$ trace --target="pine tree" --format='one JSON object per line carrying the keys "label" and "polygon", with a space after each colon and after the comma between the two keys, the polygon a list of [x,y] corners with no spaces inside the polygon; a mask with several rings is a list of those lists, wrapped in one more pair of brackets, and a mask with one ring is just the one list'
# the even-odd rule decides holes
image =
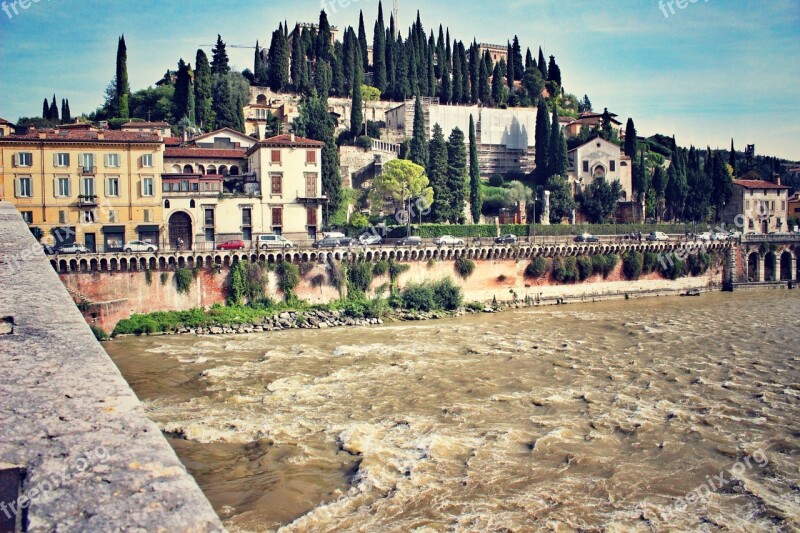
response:
{"label": "pine tree", "polygon": [[47,98],[44,98],[43,103],[42,114],[42,118],[45,120],[49,120],[51,119],[50,114],[50,106]]}
{"label": "pine tree", "polygon": [[423,167],[427,166],[428,160],[427,137],[427,130],[421,103],[418,96],[415,101],[415,108],[413,126],[413,133],[411,143],[411,160],[415,163]]}
{"label": "pine tree", "polygon": [[59,121],[59,111],[57,103],[55,94],[54,94],[50,105],[49,114],[50,120],[56,123],[60,122]]}
{"label": "pine tree", "polygon": [[363,133],[363,113],[362,109],[363,105],[361,90],[363,82],[363,71],[361,67],[363,64],[359,49],[356,49],[354,76],[352,82],[352,99],[350,123],[350,133],[354,138]]}
{"label": "pine tree", "polygon": [[68,99],[62,99],[62,104],[61,119],[63,124],[68,124],[72,122],[70,108]]}
{"label": "pine tree", "polygon": [[129,118],[129,106],[130,86],[128,81],[127,62],[127,50],[123,34],[119,39],[117,52],[115,81],[116,79],[116,96],[114,100],[113,110],[114,112],[113,116],[121,118]]}
{"label": "pine tree", "polygon": [[514,60],[514,80],[521,80],[524,72],[523,61],[520,44],[517,36],[515,35],[512,42],[512,52]]}
{"label": "pine tree", "polygon": [[273,91],[281,91],[289,88],[289,57],[288,42],[283,31],[280,29],[273,32],[269,50],[268,75],[270,87]]}
{"label": "pine tree", "polygon": [[461,223],[464,218],[464,205],[467,197],[468,181],[468,166],[465,140],[463,132],[457,127],[452,130],[447,143],[447,188],[450,201],[450,208],[447,217],[447,221],[453,223]]}
{"label": "pine tree", "polygon": [[175,91],[173,97],[173,114],[177,121],[186,118],[193,124],[195,123],[195,104],[194,89],[192,85],[192,74],[190,65],[187,65],[181,57],[178,63],[178,67],[175,86]]}
{"label": "pine tree", "polygon": [[626,125],[625,136],[624,150],[625,154],[632,158],[636,155],[637,137],[637,133],[632,118],[628,118]]}
{"label": "pine tree", "polygon": [[547,66],[543,52],[540,46],[539,48],[538,63],[538,68],[541,74],[543,80],[548,80],[548,71]]}
{"label": "pine tree", "polygon": [[495,64],[495,66],[492,78],[492,98],[494,105],[498,106],[504,104],[503,91],[504,86],[503,79],[503,73],[501,67],[501,63]]}
{"label": "pine tree", "polygon": [[607,108],[605,108],[601,118],[601,137],[609,142],[612,139],[613,135],[612,117]]}
{"label": "pine tree", "polygon": [[447,185],[448,177],[448,152],[447,145],[441,128],[438,123],[433,126],[433,135],[429,145],[429,159],[427,167],[427,175],[431,186],[434,192],[434,201],[431,207],[432,217],[435,222],[442,222],[448,220],[452,206],[451,203],[450,192]]}
{"label": "pine tree", "polygon": [[547,70],[548,74],[547,80],[556,83],[560,87],[562,86],[562,82],[560,69],[555,61],[555,58],[552,54],[549,59],[549,62]]}
{"label": "pine tree", "polygon": [[481,183],[474,118],[470,114],[469,146],[470,144],[469,163],[470,189],[470,200],[472,219],[474,224],[479,223],[482,209]]}
{"label": "pine tree", "polygon": [[197,123],[206,131],[212,131],[214,124],[213,99],[213,88],[212,71],[207,56],[203,50],[198,49],[196,54],[194,87],[195,99],[195,112]]}
{"label": "pine tree", "polygon": [[225,75],[217,78],[213,91],[213,110],[215,114],[216,124],[217,128],[227,128],[237,129],[239,122],[238,111],[236,107],[237,100],[232,93],[229,81]]}
{"label": "pine tree", "polygon": [[375,23],[373,39],[373,76],[374,84],[382,93],[386,91],[387,79],[385,55],[386,53],[385,46],[385,26],[383,16],[382,4],[379,0],[378,9],[378,17]]}
{"label": "pine tree", "polygon": [[358,44],[360,48],[360,56],[362,59],[362,67],[363,71],[367,71],[369,67],[368,60],[368,45],[363,16],[363,12],[361,10],[359,16],[358,40]]}
{"label": "pine tree", "polygon": [[226,46],[219,34],[212,54],[211,68],[213,74],[224,75],[230,72],[229,59],[226,50]]}
{"label": "pine tree", "polygon": [[536,121],[535,142],[535,160],[536,174],[540,180],[544,180],[547,176],[547,172],[549,169],[549,154],[550,126],[548,116],[547,107],[543,100],[540,100],[538,104]]}

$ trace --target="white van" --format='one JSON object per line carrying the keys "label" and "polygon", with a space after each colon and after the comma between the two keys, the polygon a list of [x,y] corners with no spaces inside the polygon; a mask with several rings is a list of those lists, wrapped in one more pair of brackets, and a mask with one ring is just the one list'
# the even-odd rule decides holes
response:
{"label": "white van", "polygon": [[646,241],[669,241],[669,238],[665,233],[661,232],[651,232],[647,237]]}
{"label": "white van", "polygon": [[280,235],[269,234],[267,235],[259,235],[257,241],[257,245],[259,249],[267,249],[272,248],[285,249],[295,247],[292,242]]}

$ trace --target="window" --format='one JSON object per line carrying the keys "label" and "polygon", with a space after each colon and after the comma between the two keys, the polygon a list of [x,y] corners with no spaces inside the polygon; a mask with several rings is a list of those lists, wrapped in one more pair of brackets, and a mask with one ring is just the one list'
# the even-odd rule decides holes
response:
{"label": "window", "polygon": [[141,159],[142,167],[153,167],[153,158],[152,154],[145,154],[140,157],[142,158]]}
{"label": "window", "polygon": [[55,195],[58,197],[71,197],[70,185],[70,181],[68,177],[58,177],[56,181],[56,186]]}
{"label": "window", "polygon": [[282,226],[282,208],[278,207],[272,207],[272,223],[273,227],[278,227]]}
{"label": "window", "polygon": [[86,177],[82,179],[82,194],[85,196],[95,196],[94,182],[94,178],[90,177]]}
{"label": "window", "polygon": [[745,210],[748,211],[750,210],[750,202],[751,201],[747,200],[745,202]]}
{"label": "window", "polygon": [[306,198],[317,198],[317,173],[305,173],[306,188]]}
{"label": "window", "polygon": [[215,238],[214,228],[206,228],[205,231],[205,238],[206,242],[214,242]]}
{"label": "window", "polygon": [[105,166],[109,168],[119,168],[120,164],[119,154],[114,153],[112,154],[105,154]]}
{"label": "window", "polygon": [[316,164],[316,151],[314,150],[307,150],[306,153],[306,163],[309,164]]}
{"label": "window", "polygon": [[21,215],[23,219],[27,224],[31,224],[33,221],[32,211],[21,211]]}
{"label": "window", "polygon": [[68,223],[68,212],[64,210],[59,210],[59,224],[64,224]]}
{"label": "window", "polygon": [[21,177],[17,179],[17,187],[16,196],[20,198],[26,198],[32,197],[32,181],[31,177]]}
{"label": "window", "polygon": [[307,207],[307,226],[317,226],[317,207]]}
{"label": "window", "polygon": [[785,210],[786,208],[786,203],[785,201],[781,201],[781,210]]}
{"label": "window", "polygon": [[85,171],[90,170],[94,167],[94,159],[93,154],[89,153],[81,154],[80,159],[81,166]]}
{"label": "window", "polygon": [[181,180],[181,186],[180,190],[183,192],[188,192],[189,190],[189,181],[187,180]]}
{"label": "window", "polygon": [[118,210],[109,210],[109,221],[110,223],[114,223],[118,222],[119,218]]}
{"label": "window", "polygon": [[271,174],[271,194],[276,195],[282,195],[282,174]]}
{"label": "window", "polygon": [[585,160],[581,163],[583,163],[583,172],[589,172],[589,161],[587,160]]}
{"label": "window", "polygon": [[16,161],[15,166],[22,167],[32,167],[32,153],[28,152],[20,152],[16,154]]}
{"label": "window", "polygon": [[165,192],[169,192],[170,190],[170,183],[166,182],[162,182],[162,191]]}
{"label": "window", "polygon": [[248,241],[252,240],[252,228],[248,227],[243,227],[242,230],[242,239],[246,241]]}
{"label": "window", "polygon": [[144,222],[153,222],[152,211],[151,209],[145,209],[144,208],[143,213]]}
{"label": "window", "polygon": [[81,222],[84,223],[93,223],[95,220],[95,214],[94,210],[83,210],[85,211],[81,211]]}
{"label": "window", "polygon": [[207,226],[214,226],[214,209],[212,208],[206,208],[204,211],[204,225]]}
{"label": "window", "polygon": [[70,161],[70,153],[54,153],[54,165],[57,167],[69,167]]}
{"label": "window", "polygon": [[153,177],[145,177],[142,181],[142,196],[153,196],[154,192],[153,183]]}
{"label": "window", "polygon": [[252,224],[252,212],[251,208],[243,208],[242,211],[242,225],[245,226],[251,226]]}
{"label": "window", "polygon": [[616,170],[616,161],[614,160],[610,160],[609,162],[610,168],[610,172],[615,172]]}
{"label": "window", "polygon": [[107,179],[106,188],[106,196],[113,197],[119,196],[119,177],[111,177]]}
{"label": "window", "polygon": [[280,164],[281,162],[281,151],[279,150],[271,150],[271,162],[275,164]]}

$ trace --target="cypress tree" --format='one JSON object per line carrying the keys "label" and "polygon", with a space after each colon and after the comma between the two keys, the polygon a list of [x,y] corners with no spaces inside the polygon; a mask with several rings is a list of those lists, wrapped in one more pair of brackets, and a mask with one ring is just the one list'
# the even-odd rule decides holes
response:
{"label": "cypress tree", "polygon": [[449,32],[449,28],[447,28],[446,33],[446,44],[445,51],[447,66],[452,68],[452,54],[451,41]]}
{"label": "cypress tree", "polygon": [[548,80],[548,71],[547,66],[543,52],[540,46],[539,48],[538,63],[538,68],[542,76],[542,80]]}
{"label": "cypress tree", "polygon": [[531,48],[527,48],[525,62],[525,70],[527,70],[535,66],[530,49]]}
{"label": "cypress tree", "polygon": [[47,98],[44,98],[43,103],[42,114],[42,118],[45,120],[49,120],[51,119],[50,114],[50,106]]}
{"label": "cypress tree", "polygon": [[503,78],[503,73],[501,67],[501,63],[495,64],[495,66],[492,78],[492,98],[494,105],[499,105],[503,104],[503,85],[504,87]]}
{"label": "cypress tree", "polygon": [[471,98],[471,93],[469,67],[466,50],[462,42],[460,42],[459,47],[460,60],[462,72],[461,78],[462,86],[461,93],[462,97],[461,102],[465,104],[470,102]]}
{"label": "cypress tree", "polygon": [[556,174],[561,175],[560,162],[559,163],[560,143],[560,135],[561,131],[557,111],[557,105],[553,106],[552,118],[550,126],[550,134],[548,146],[549,150],[547,178]]}
{"label": "cypress tree", "polygon": [[488,66],[486,62],[482,61],[480,65],[479,82],[479,97],[481,102],[486,106],[489,102],[491,91],[489,81],[489,75]]}
{"label": "cypress tree", "polygon": [[396,76],[393,94],[395,99],[399,101],[403,101],[409,96],[408,70],[409,70],[406,46],[402,43],[402,38],[398,35],[395,48],[396,54]]}
{"label": "cypress tree", "polygon": [[382,8],[382,4],[379,0],[378,9],[378,17],[374,25],[373,40],[373,76],[374,84],[382,93],[385,92],[387,84],[386,61],[385,56],[386,52],[385,47],[385,27]]}
{"label": "cypress tree", "polygon": [[656,203],[656,222],[660,222],[661,204],[664,198],[667,182],[667,175],[661,166],[657,165],[654,172],[652,182],[652,187],[655,195]]}
{"label": "cypress tree", "polygon": [[461,103],[462,99],[462,68],[460,55],[457,51],[458,47],[456,44],[456,51],[453,55],[452,60],[453,69],[452,78],[452,97],[451,99],[452,103],[457,104]]}
{"label": "cypress tree", "polygon": [[228,127],[233,129],[237,129],[239,125],[239,119],[236,107],[237,100],[232,93],[230,85],[227,76],[217,77],[213,92],[214,96],[213,103],[213,109],[215,114],[216,124],[217,128],[223,128]]}
{"label": "cypress tree", "polygon": [[474,224],[479,224],[482,206],[481,184],[476,137],[474,118],[470,114],[470,120],[469,143],[470,147],[469,162],[470,188],[470,199],[472,219]]}
{"label": "cypress tree", "polygon": [[130,88],[128,80],[127,63],[127,50],[123,34],[119,39],[118,44],[116,64],[116,97],[114,106],[117,118],[129,118],[129,102]]}
{"label": "cypress tree", "polygon": [[448,187],[448,153],[447,144],[443,135],[442,129],[437,122],[433,128],[433,135],[429,145],[429,159],[427,167],[427,174],[432,188],[434,192],[434,199],[431,207],[432,213],[432,217],[435,222],[442,222],[448,220],[451,209],[452,201]]}
{"label": "cypress tree", "polygon": [[481,71],[480,67],[481,60],[479,56],[477,44],[474,41],[470,48],[469,66],[470,98],[471,104],[477,104],[480,96],[480,73]]}
{"label": "cypress tree", "polygon": [[429,96],[435,96],[436,92],[436,80],[434,64],[434,47],[429,47],[427,57],[427,92]]}
{"label": "cypress tree", "polygon": [[287,40],[283,31],[280,29],[273,32],[268,55],[269,55],[268,75],[271,89],[275,92],[285,90],[289,85],[289,53]]}
{"label": "cypress tree", "polygon": [[549,168],[549,153],[550,127],[546,104],[540,99],[537,110],[535,138],[535,160],[536,174],[540,180],[546,179]]}
{"label": "cypress tree", "polygon": [[[302,84],[302,75],[305,64],[305,51],[304,53],[300,28],[297,24],[293,32],[295,36],[292,41],[291,52],[290,77],[293,87],[296,92],[303,92],[305,88]],[[345,44],[347,41],[347,35],[345,35]]]}
{"label": "cypress tree", "polygon": [[411,143],[411,160],[418,165],[425,167],[428,165],[427,130],[421,103],[418,96],[415,101],[415,108],[413,126],[413,133]]}
{"label": "cypress tree", "polygon": [[624,150],[625,154],[634,159],[636,153],[637,139],[637,135],[635,127],[632,118],[628,118],[626,125],[625,141],[624,146]]}
{"label": "cypress tree", "polygon": [[367,71],[369,67],[368,60],[368,45],[363,16],[363,12],[360,10],[359,16],[358,39],[358,44],[360,48],[360,56],[362,60],[362,67],[363,71]]}
{"label": "cypress tree", "polygon": [[360,55],[360,51],[357,47],[356,51],[354,75],[352,83],[352,99],[350,123],[350,133],[354,138],[360,135],[363,131],[363,113],[362,108],[363,104],[361,91],[361,87],[363,83],[363,71],[361,67],[363,63]]}
{"label": "cypress tree", "polygon": [[562,84],[561,75],[560,69],[556,63],[553,55],[551,55],[549,59],[548,72],[548,76],[547,80],[556,83],[560,88]]}
{"label": "cypress tree", "polygon": [[457,127],[452,130],[448,139],[447,146],[448,161],[447,176],[447,182],[448,196],[450,199],[450,209],[447,216],[448,221],[454,223],[458,223],[462,221],[464,217],[464,205],[467,196],[468,172],[466,146],[463,132]]}
{"label": "cypress tree", "polygon": [[445,49],[443,28],[440,23],[436,47],[436,75],[437,79],[442,79],[443,69],[447,62],[446,59],[446,54]]}
{"label": "cypress tree", "polygon": [[332,36],[331,29],[326,12],[322,9],[319,16],[318,31],[316,38],[316,57],[325,60],[330,64],[332,57]]}
{"label": "cypress tree", "polygon": [[729,163],[733,176],[737,176],[737,168],[736,155],[733,138],[731,140],[731,146],[729,156]]}
{"label": "cypress tree", "polygon": [[511,46],[509,43],[507,47],[508,51],[508,62],[506,66],[506,81],[509,88],[513,90],[514,84],[515,67],[514,62],[514,56],[511,50]]}
{"label": "cypress tree", "polygon": [[327,97],[330,93],[332,82],[332,68],[326,59],[318,59],[315,65],[314,74],[314,86],[318,94]]}
{"label": "cypress tree", "polygon": [[206,54],[203,50],[198,49],[196,54],[194,87],[195,101],[195,113],[197,122],[205,131],[211,131],[214,125],[213,102],[213,91],[212,70]]}
{"label": "cypress tree", "polygon": [[254,75],[257,86],[266,86],[268,83],[267,66],[263,56],[263,50],[260,48],[258,40],[256,43],[256,48],[254,58]]}
{"label": "cypress tree", "polygon": [[194,90],[192,86],[192,78],[191,67],[185,63],[182,57],[178,63],[178,67],[173,98],[173,113],[176,120],[180,120],[186,117],[193,125],[195,122],[195,103]]}
{"label": "cypress tree", "polygon": [[707,161],[707,165],[711,167],[711,181],[712,187],[711,202],[715,209],[715,218],[719,220],[725,205],[731,200],[733,188],[732,178],[726,167],[721,155],[718,151],[713,156],[711,161]]}
{"label": "cypress tree", "polygon": [[230,72],[229,61],[225,44],[222,40],[219,34],[214,48],[212,54],[211,68],[213,74],[224,75]]}
{"label": "cypress tree", "polygon": [[393,15],[390,13],[390,20],[389,29],[386,30],[385,35],[385,56],[387,79],[387,86],[385,92],[387,96],[393,94],[396,81],[396,56],[394,34],[394,22]]}
{"label": "cypress tree", "polygon": [[408,76],[408,95],[420,96],[418,74],[418,52],[413,39],[409,38],[406,40],[407,50],[406,48],[408,70],[407,68]]}
{"label": "cypress tree", "polygon": [[62,106],[61,119],[63,124],[68,124],[72,122],[71,118],[71,114],[68,99],[62,99]]}
{"label": "cypress tree", "polygon": [[514,80],[521,80],[524,72],[523,61],[520,44],[517,36],[515,35],[513,39],[512,46],[512,50],[514,61]]}
{"label": "cypress tree", "polygon": [[450,76],[449,67],[445,61],[442,66],[442,77],[440,94],[440,98],[441,102],[446,104],[450,102],[453,97],[453,83]]}
{"label": "cypress tree", "polygon": [[55,94],[54,94],[50,105],[49,114],[49,120],[58,123],[59,121],[59,111],[57,103]]}
{"label": "cypress tree", "polygon": [[338,96],[345,96],[344,87],[343,60],[343,49],[341,41],[336,41],[334,45],[333,62],[331,66],[332,70],[332,78],[331,89],[332,93]]}

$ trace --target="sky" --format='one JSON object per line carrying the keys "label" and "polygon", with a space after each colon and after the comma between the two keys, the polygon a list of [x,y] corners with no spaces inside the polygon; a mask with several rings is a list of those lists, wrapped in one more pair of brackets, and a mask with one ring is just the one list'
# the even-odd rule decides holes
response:
{"label": "sky", "polygon": [[[540,45],[547,56],[554,55],[562,73],[565,90],[579,96],[588,95],[596,111],[606,107],[623,121],[632,116],[639,135],[675,134],[679,144],[728,148],[733,137],[738,150],[755,143],[756,153],[800,161],[800,0],[504,0],[418,1],[400,0],[399,17],[403,35],[419,11],[426,32],[442,24],[458,40],[505,44],[517,34],[524,52],[528,46],[536,57]],[[96,109],[102,102],[105,89],[114,74],[117,39],[124,33],[128,49],[128,71],[132,91],[152,85],[170,68],[174,70],[180,57],[192,63],[198,46],[214,43],[218,32],[228,45],[265,46],[279,22],[316,21],[323,7],[332,25],[342,28],[358,23],[359,10],[363,9],[369,42],[377,12],[377,0],[295,0],[284,2],[269,0],[136,0],[15,0],[0,0],[0,116],[13,122],[22,116],[40,116],[43,97],[68,98],[73,116]],[[252,48],[228,48],[232,66],[252,69]],[[384,4],[387,25],[391,5]]]}

